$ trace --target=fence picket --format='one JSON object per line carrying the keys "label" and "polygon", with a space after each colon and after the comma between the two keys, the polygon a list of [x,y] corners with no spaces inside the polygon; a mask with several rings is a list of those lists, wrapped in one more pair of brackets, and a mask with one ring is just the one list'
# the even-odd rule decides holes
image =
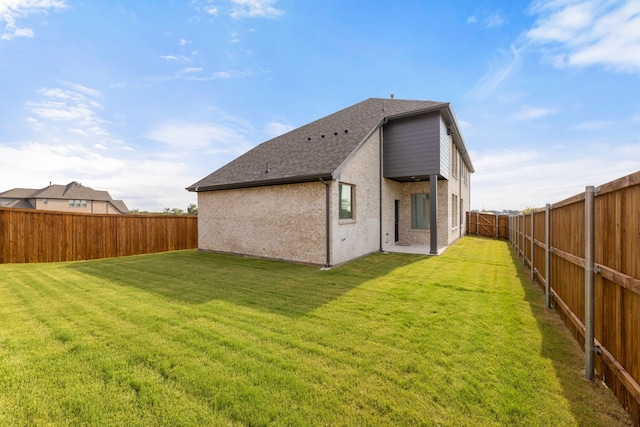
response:
{"label": "fence picket", "polygon": [[197,216],[133,215],[82,214],[61,212],[0,208],[0,263],[54,262],[59,261],[71,261],[115,257],[176,250],[198,248],[197,230]]}

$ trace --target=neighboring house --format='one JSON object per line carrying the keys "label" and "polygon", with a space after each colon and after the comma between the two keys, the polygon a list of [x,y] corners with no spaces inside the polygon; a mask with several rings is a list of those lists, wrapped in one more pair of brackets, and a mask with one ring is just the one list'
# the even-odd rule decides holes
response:
{"label": "neighboring house", "polygon": [[75,182],[64,185],[53,185],[40,189],[31,189],[17,188],[0,193],[0,207],[6,207],[54,211],[112,214],[125,214],[130,212],[122,200],[113,200],[107,191],[98,191]]}
{"label": "neighboring house", "polygon": [[187,188],[198,193],[198,211],[199,249],[204,250],[239,254],[331,266],[377,251],[409,251],[415,253],[438,254],[464,233],[464,215],[470,205],[470,175],[474,170],[450,103],[371,98],[263,143]]}

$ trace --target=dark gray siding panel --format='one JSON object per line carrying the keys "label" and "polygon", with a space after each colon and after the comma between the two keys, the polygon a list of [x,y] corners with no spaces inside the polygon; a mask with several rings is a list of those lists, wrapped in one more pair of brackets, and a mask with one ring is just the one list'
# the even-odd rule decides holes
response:
{"label": "dark gray siding panel", "polygon": [[440,173],[444,178],[449,179],[450,175],[451,155],[451,139],[447,132],[447,127],[445,122],[440,118],[439,123],[440,121]]}
{"label": "dark gray siding panel", "polygon": [[422,176],[436,174],[440,174],[441,161],[440,156],[440,116],[439,111],[418,116],[389,121],[384,127],[384,162],[383,167],[385,178],[401,178],[413,176]]}

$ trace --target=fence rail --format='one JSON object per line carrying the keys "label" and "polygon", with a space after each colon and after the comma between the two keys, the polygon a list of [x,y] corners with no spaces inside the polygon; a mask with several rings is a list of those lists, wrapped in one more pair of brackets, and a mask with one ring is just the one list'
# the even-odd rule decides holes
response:
{"label": "fence rail", "polygon": [[548,306],[555,306],[568,328],[585,349],[585,375],[589,378],[594,368],[618,398],[622,405],[632,416],[636,425],[640,424],[640,171],[596,188],[590,187],[583,193],[527,214],[511,216],[509,220],[509,239],[526,266],[530,267],[531,279],[545,289]]}
{"label": "fence rail", "polygon": [[23,263],[73,261],[124,256],[185,249],[197,248],[197,217],[185,216],[81,214],[61,212],[0,208],[0,263]]}

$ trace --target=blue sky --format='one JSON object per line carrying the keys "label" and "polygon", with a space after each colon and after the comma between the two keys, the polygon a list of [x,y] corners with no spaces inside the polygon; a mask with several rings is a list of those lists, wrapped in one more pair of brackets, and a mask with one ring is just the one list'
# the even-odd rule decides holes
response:
{"label": "blue sky", "polygon": [[640,0],[455,1],[243,0],[144,1],[0,0],[0,192],[16,187],[37,188],[76,181],[124,200],[130,209],[159,211],[165,207],[186,209],[197,197],[183,189],[261,142],[372,96],[451,102],[477,173],[472,175],[471,209],[520,209],[555,202],[640,169]]}

